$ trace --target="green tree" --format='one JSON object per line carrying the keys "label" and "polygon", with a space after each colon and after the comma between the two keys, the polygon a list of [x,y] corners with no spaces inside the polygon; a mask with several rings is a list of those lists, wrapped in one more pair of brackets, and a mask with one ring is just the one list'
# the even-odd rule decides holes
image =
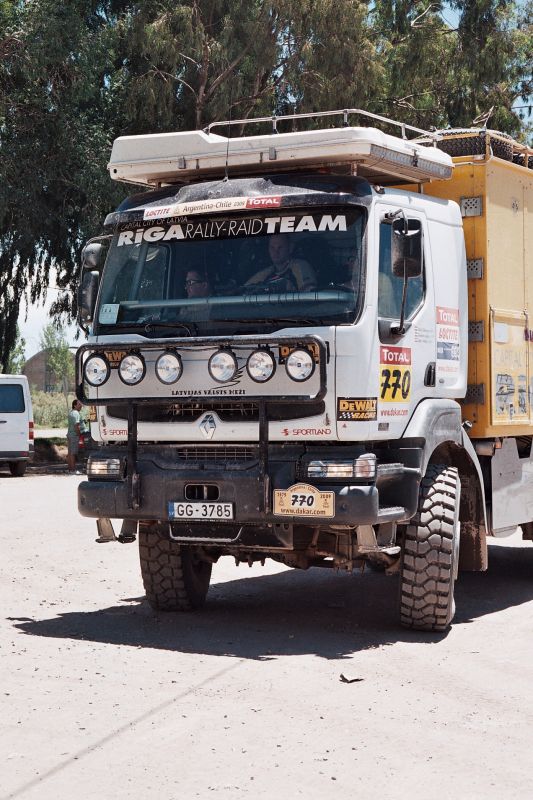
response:
{"label": "green tree", "polygon": [[[41,297],[48,283],[51,265],[57,269],[59,286],[70,288],[77,278],[79,255],[83,241],[95,232],[100,225],[103,206],[112,206],[124,193],[108,181],[105,166],[115,132],[112,115],[106,116],[111,98],[106,86],[107,69],[113,66],[113,28],[104,12],[103,4],[82,0],[59,5],[53,0],[33,0],[27,3],[5,3],[0,7],[4,25],[0,38],[0,138],[2,157],[0,161],[0,362],[5,369],[16,335],[16,327],[22,295],[28,291],[31,302]],[[73,308],[73,292],[64,292],[55,310],[71,312]]]}
{"label": "green tree", "polygon": [[25,354],[26,341],[21,335],[19,326],[17,324],[16,329],[16,335],[15,342],[8,358],[6,370],[6,374],[21,374],[26,361]]}
{"label": "green tree", "polygon": [[81,245],[99,230],[104,215],[117,205],[129,190],[110,181],[105,168],[113,139],[120,134],[200,128],[212,120],[359,106],[421,127],[471,124],[474,118],[494,107],[489,125],[525,137],[526,125],[514,106],[532,95],[533,46],[531,0],[451,0],[452,10],[440,0],[429,4],[420,0],[169,0],[76,0],[61,4],[54,0],[0,0],[0,349],[0,364],[5,370],[15,342],[21,297],[27,292],[32,303],[45,292],[53,265],[63,292],[51,312],[73,314]]}
{"label": "green tree", "polygon": [[64,334],[53,322],[49,322],[41,331],[40,340],[41,349],[46,352],[46,365],[54,377],[57,383],[60,387],[66,402],[67,410],[69,409],[69,394],[70,388],[74,375],[74,364],[71,352],[68,343]]}

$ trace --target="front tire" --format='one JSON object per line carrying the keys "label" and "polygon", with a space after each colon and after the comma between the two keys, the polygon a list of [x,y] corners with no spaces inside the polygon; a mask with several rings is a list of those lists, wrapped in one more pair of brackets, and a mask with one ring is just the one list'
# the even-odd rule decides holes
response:
{"label": "front tire", "polygon": [[20,477],[24,476],[25,472],[26,472],[27,462],[23,461],[16,462],[9,462],[9,467],[12,477]]}
{"label": "front tire", "polygon": [[458,570],[460,531],[459,515],[460,497],[460,482],[457,469],[441,465],[430,465],[420,485],[417,513],[406,528],[400,579],[400,619],[402,625],[419,630],[444,631],[452,621],[455,612],[454,586]]}
{"label": "front tire", "polygon": [[142,577],[148,603],[153,609],[163,611],[189,611],[198,609],[204,605],[210,582],[212,567],[212,563],[200,558],[197,548],[180,545],[169,539],[161,527],[139,523],[139,552]]}

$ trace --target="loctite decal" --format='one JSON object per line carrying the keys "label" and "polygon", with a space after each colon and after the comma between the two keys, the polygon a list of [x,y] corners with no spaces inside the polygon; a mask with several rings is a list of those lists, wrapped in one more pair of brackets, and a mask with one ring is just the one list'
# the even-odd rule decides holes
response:
{"label": "loctite decal", "polygon": [[437,380],[455,380],[459,373],[460,362],[459,309],[436,306],[436,352]]}
{"label": "loctite decal", "polygon": [[372,421],[377,419],[377,397],[365,398],[339,397],[337,403],[337,420],[342,421]]}

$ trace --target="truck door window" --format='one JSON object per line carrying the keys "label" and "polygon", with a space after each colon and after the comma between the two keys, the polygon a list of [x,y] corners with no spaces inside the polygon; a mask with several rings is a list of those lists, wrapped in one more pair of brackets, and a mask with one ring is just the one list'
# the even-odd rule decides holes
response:
{"label": "truck door window", "polygon": [[[379,254],[378,313],[380,317],[395,319],[400,318],[403,283],[403,279],[393,275],[391,264],[391,243],[392,225],[388,222],[381,222],[380,227]],[[423,270],[419,277],[408,279],[407,298],[405,318],[408,319],[413,316],[423,300],[425,287]]]}

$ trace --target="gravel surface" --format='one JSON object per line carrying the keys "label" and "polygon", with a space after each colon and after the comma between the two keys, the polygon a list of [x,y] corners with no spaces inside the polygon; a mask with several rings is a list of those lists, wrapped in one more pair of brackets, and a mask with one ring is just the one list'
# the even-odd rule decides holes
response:
{"label": "gravel surface", "polygon": [[515,536],[491,545],[489,574],[461,574],[457,589],[457,619],[450,633],[420,635],[396,625],[397,579],[367,572],[350,576],[315,569],[300,573],[274,565],[236,568],[228,558],[216,564],[206,609],[198,614],[154,614],[144,603],[136,545],[95,544],[95,524],[76,513],[76,477],[56,474],[12,478],[4,470],[0,474],[1,531],[0,797],[42,800],[149,798],[345,798],[530,798],[530,736],[533,720],[533,548]]}

